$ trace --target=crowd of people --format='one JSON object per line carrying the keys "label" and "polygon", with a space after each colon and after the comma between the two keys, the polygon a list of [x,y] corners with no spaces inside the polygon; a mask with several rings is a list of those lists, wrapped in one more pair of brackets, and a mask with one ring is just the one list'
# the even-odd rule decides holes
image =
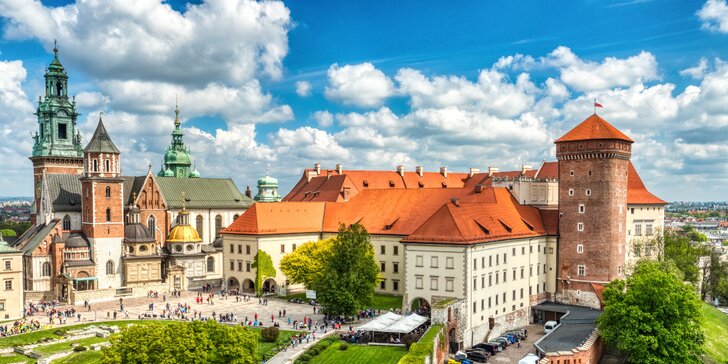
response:
{"label": "crowd of people", "polygon": [[45,328],[38,320],[22,318],[14,321],[12,325],[8,325],[0,326],[0,337],[4,337],[19,334],[40,330]]}

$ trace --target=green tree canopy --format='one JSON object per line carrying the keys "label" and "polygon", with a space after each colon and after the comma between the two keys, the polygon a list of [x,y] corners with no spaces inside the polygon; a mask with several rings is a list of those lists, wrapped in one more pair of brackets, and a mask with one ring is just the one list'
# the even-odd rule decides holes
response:
{"label": "green tree canopy", "polygon": [[170,364],[175,363],[221,363],[252,364],[257,362],[258,339],[256,333],[250,329],[239,326],[230,326],[219,324],[213,321],[194,321],[189,323],[182,322],[169,324],[153,323],[142,325],[133,325],[123,329],[120,333],[112,336],[110,340],[111,346],[103,349],[102,364],[140,363]]}
{"label": "green tree canopy", "polygon": [[666,229],[663,237],[664,251],[663,258],[674,262],[677,267],[683,274],[683,280],[696,284],[702,278],[698,266],[698,261],[700,256],[710,254],[702,243],[707,239],[704,235],[694,230],[690,225],[681,229]]}
{"label": "green tree canopy", "polygon": [[2,229],[0,232],[1,235],[7,237],[13,237],[17,236],[17,234],[14,230],[10,229]]}
{"label": "green tree canopy", "polygon": [[330,238],[325,240],[305,243],[292,252],[286,255],[281,259],[280,266],[281,271],[284,273],[291,283],[299,283],[303,284],[307,287],[313,287],[316,282],[320,281],[323,277],[323,269],[325,261],[332,250],[334,239]]}
{"label": "green tree canopy", "polygon": [[603,294],[605,311],[597,320],[599,331],[605,342],[629,354],[629,361],[635,363],[700,363],[699,356],[704,338],[700,325],[702,314],[700,308],[701,302],[691,286],[682,282],[677,273],[677,269],[672,263],[644,261],[638,264],[632,276],[625,280],[615,280],[606,287]]}
{"label": "green tree canopy", "polygon": [[324,262],[321,280],[314,285],[319,303],[330,313],[347,315],[355,313],[358,309],[371,305],[377,280],[378,268],[374,258],[374,254],[369,235],[365,228],[359,224],[354,224],[347,227],[342,224],[339,229],[339,233],[333,242],[331,250]]}
{"label": "green tree canopy", "polygon": [[254,258],[254,263],[253,261],[252,267],[256,269],[256,277],[255,288],[257,297],[262,295],[263,284],[267,278],[274,278],[276,275],[276,270],[273,265],[272,260],[269,254],[264,251],[259,249]]}

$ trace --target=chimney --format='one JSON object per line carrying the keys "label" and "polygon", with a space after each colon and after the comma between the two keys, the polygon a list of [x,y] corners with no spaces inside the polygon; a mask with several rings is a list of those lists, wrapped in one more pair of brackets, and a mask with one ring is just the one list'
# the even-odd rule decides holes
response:
{"label": "chimney", "polygon": [[336,164],[336,170],[338,174],[342,174],[343,168],[342,164]]}
{"label": "chimney", "polygon": [[440,173],[443,177],[447,177],[447,167],[443,167],[445,166],[441,167],[440,168]]}
{"label": "chimney", "polygon": [[495,167],[490,167],[489,165],[488,170],[488,175],[491,176],[499,171],[499,168]]}
{"label": "chimney", "polygon": [[319,163],[315,163],[314,165],[314,169],[317,175],[320,175],[321,173],[321,165]]}
{"label": "chimney", "polygon": [[252,192],[249,186],[246,186],[245,195],[250,198],[254,197],[252,196]]}
{"label": "chimney", "polygon": [[416,173],[421,177],[423,177],[423,167],[421,166],[416,166]]}
{"label": "chimney", "polygon": [[451,200],[452,204],[457,207],[461,206],[460,205],[459,199],[455,197],[452,197]]}
{"label": "chimney", "polygon": [[469,171],[469,177],[473,177],[473,175],[478,173],[481,171],[477,168],[470,168]]}
{"label": "chimney", "polygon": [[400,165],[399,164],[396,168],[397,173],[401,176],[404,176],[404,166]]}
{"label": "chimney", "polygon": [[530,165],[522,165],[521,173],[524,174],[528,171],[530,171],[534,168]]}

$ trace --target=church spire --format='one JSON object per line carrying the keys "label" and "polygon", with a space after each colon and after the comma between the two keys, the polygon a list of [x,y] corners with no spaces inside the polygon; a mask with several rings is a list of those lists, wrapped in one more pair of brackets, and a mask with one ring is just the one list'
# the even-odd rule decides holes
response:
{"label": "church spire", "polygon": [[166,149],[163,160],[163,164],[157,176],[172,176],[180,178],[191,177],[199,177],[199,173],[192,169],[192,158],[189,151],[184,144],[183,136],[184,134],[181,128],[180,112],[178,100],[177,98],[175,109],[175,113],[174,128],[172,132],[172,142]]}

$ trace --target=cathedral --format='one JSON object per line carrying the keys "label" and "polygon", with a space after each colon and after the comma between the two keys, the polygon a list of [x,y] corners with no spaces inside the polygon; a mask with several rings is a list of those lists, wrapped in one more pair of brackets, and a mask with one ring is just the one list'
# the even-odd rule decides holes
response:
{"label": "cathedral", "polygon": [[203,178],[194,166],[190,150],[185,146],[178,107],[175,112],[171,144],[166,148],[159,173],[153,173],[151,165],[145,175],[137,176],[122,176],[121,165],[122,153],[115,145],[101,117],[90,141],[84,146],[78,129],[75,97],[69,97],[68,75],[60,61],[56,47],[53,59],[45,73],[45,97],[39,98],[36,114],[38,126],[30,159],[33,165],[34,193],[33,226],[14,242],[13,247],[23,253],[23,286],[26,302],[52,298],[68,303],[141,294],[154,290],[164,291],[196,288],[206,285],[220,286],[223,275],[220,232],[253,204],[250,192],[242,194],[230,178]]}

